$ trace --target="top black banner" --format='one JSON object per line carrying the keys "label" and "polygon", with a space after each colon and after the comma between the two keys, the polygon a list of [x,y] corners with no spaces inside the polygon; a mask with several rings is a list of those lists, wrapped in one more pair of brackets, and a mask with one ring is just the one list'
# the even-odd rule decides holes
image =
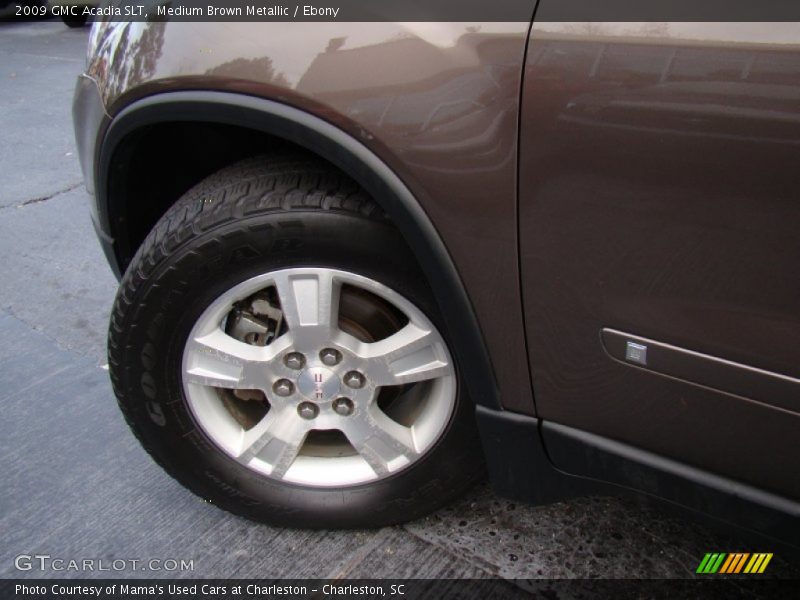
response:
{"label": "top black banner", "polygon": [[537,0],[422,0],[307,0],[303,2],[266,0],[119,0],[88,2],[97,6],[81,6],[86,0],[76,1],[73,6],[51,6],[51,12],[69,10],[103,21],[244,22],[315,22],[529,22],[535,13],[537,22],[736,22],[761,22],[800,21],[800,0]]}

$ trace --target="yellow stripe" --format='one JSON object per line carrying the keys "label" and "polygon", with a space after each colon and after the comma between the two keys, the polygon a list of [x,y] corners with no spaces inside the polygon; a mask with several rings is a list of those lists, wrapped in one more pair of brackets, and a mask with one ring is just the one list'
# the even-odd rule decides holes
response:
{"label": "yellow stripe", "polygon": [[749,556],[749,553],[743,553],[738,563],[734,571],[734,573],[740,573],[745,562]]}
{"label": "yellow stripe", "polygon": [[728,568],[731,564],[736,554],[729,554],[724,563],[719,571],[721,573],[728,573]]}
{"label": "yellow stripe", "polygon": [[773,556],[773,553],[767,553],[765,559],[760,566],[758,573],[763,573],[765,570],[767,565],[770,561]]}
{"label": "yellow stripe", "polygon": [[750,572],[754,574],[757,573],[761,563],[765,557],[766,555],[762,553],[761,553],[754,555],[758,558],[757,559],[750,569]]}
{"label": "yellow stripe", "polygon": [[744,573],[751,573],[754,565],[758,560],[759,556],[759,554],[753,554],[752,557],[748,563],[744,570]]}

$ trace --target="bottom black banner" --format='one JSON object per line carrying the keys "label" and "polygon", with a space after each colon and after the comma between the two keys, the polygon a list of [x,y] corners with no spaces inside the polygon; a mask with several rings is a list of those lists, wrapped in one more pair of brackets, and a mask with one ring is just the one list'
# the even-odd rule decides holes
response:
{"label": "bottom black banner", "polygon": [[184,598],[207,600],[253,600],[283,598],[288,600],[394,598],[400,600],[435,599],[445,598],[476,599],[512,598],[577,599],[604,598],[626,599],[725,598],[793,598],[797,582],[789,580],[763,580],[728,578],[716,578],[704,580],[506,580],[500,579],[444,580],[399,579],[395,580],[238,580],[203,580],[131,579],[31,580],[13,579],[0,580],[0,595],[1,599],[114,600],[142,599],[157,600]]}

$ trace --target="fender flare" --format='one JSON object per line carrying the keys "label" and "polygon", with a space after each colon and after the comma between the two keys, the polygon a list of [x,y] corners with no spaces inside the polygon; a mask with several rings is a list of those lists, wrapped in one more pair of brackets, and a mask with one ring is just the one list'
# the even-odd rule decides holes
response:
{"label": "fender flare", "polygon": [[128,136],[143,127],[167,122],[198,121],[244,127],[290,141],[317,154],[345,172],[359,183],[389,215],[413,250],[440,307],[468,393],[476,405],[502,411],[497,383],[479,324],[465,288],[454,263],[435,227],[409,188],[373,151],[349,134],[328,122],[305,111],[271,100],[235,93],[211,91],[178,91],[152,95],[131,103],[112,118],[99,145],[96,175],[99,217],[102,228],[110,232],[111,216],[118,210],[109,194],[109,176],[114,155]]}

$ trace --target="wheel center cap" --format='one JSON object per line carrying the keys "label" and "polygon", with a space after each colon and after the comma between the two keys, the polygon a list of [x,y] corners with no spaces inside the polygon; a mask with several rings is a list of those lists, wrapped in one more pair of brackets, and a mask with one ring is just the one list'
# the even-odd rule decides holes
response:
{"label": "wheel center cap", "polygon": [[297,381],[297,385],[300,392],[309,399],[316,402],[328,401],[340,391],[340,383],[338,379],[332,371],[323,367],[312,367],[303,371],[300,375]]}

